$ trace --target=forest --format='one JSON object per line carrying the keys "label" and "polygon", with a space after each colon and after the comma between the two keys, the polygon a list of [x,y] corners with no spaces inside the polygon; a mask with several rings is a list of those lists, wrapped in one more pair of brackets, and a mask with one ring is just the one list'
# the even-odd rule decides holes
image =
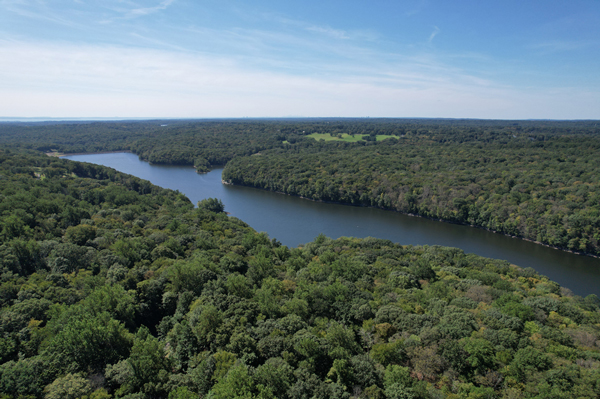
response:
{"label": "forest", "polygon": [[223,179],[230,183],[250,186],[318,200],[381,208],[435,219],[481,227],[497,232],[527,239],[563,249],[600,255],[600,157],[600,136],[596,134],[536,134],[518,135],[513,132],[475,131],[473,132],[407,135],[378,142],[350,143],[339,141],[318,142],[311,140],[263,152],[259,155],[233,158],[223,170]]}
{"label": "forest", "polygon": [[598,121],[514,121],[427,119],[323,119],[208,120],[204,121],[169,120],[163,121],[52,123],[0,123],[0,147],[69,153],[127,150],[152,163],[194,166],[199,173],[224,165],[223,179],[230,183],[270,190],[315,200],[381,208],[449,222],[470,225],[579,253],[600,256],[600,135]]}
{"label": "forest", "polygon": [[[328,238],[322,235],[304,246],[289,248],[226,213],[220,199],[205,199],[195,206],[183,195],[106,167],[63,160],[36,151],[4,147],[0,152],[0,398],[177,399],[200,398],[390,398],[597,398],[600,394],[600,302],[594,294],[582,299],[532,270],[440,246],[405,246],[382,239]],[[323,152],[319,144],[304,143],[310,156]],[[381,153],[391,144],[385,141],[378,148]],[[571,162],[567,151],[564,162]]]}

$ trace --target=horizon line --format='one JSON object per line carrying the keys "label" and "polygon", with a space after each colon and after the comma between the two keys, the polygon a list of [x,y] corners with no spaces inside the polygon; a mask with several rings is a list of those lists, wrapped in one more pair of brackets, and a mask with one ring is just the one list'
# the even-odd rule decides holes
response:
{"label": "horizon line", "polygon": [[485,121],[537,121],[568,122],[596,121],[600,122],[600,119],[583,118],[581,119],[561,119],[539,118],[518,119],[502,118],[486,118],[464,117],[420,117],[398,116],[381,116],[377,117],[361,116],[329,116],[325,117],[321,116],[279,116],[275,117],[271,116],[257,117],[117,117],[45,117],[4,117],[0,116],[0,123],[21,122],[91,122],[102,121],[106,122],[145,121],[180,121],[227,120],[264,120],[317,119],[361,119],[366,120],[370,119],[374,120],[383,119],[428,120],[462,120]]}

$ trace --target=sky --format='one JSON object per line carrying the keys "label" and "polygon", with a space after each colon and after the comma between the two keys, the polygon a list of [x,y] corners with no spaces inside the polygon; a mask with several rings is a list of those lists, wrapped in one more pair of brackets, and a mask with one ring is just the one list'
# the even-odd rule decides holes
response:
{"label": "sky", "polygon": [[109,118],[374,117],[520,119],[600,119],[600,1],[508,0],[501,1],[469,0],[370,0],[237,1],[231,0],[101,0],[0,0],[0,117]]}

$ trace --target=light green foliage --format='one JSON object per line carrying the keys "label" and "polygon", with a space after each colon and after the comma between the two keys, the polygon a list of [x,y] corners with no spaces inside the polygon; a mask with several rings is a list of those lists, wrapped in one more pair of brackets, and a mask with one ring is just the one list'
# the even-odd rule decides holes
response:
{"label": "light green foliage", "polygon": [[267,316],[274,317],[278,316],[280,313],[280,304],[283,293],[283,285],[281,281],[272,277],[264,278],[261,288],[257,290],[255,296],[256,300],[259,304],[262,313]]}
{"label": "light green foliage", "polygon": [[466,360],[469,365],[475,370],[480,373],[484,373],[488,369],[494,368],[494,347],[488,340],[479,338],[470,338],[472,339],[467,339],[464,345],[464,349],[469,353],[469,356]]}
{"label": "light green foliage", "polygon": [[198,395],[192,392],[186,387],[180,387],[175,390],[170,392],[168,398],[169,399],[197,399]]}
{"label": "light green foliage", "polygon": [[254,378],[257,384],[270,388],[275,397],[284,397],[294,381],[293,368],[281,358],[270,358],[262,365],[257,368],[254,374]]}
{"label": "light green foliage", "polygon": [[65,239],[77,245],[85,245],[88,240],[93,240],[96,236],[96,227],[88,225],[83,224],[85,225],[71,226],[68,227],[65,233]]}
{"label": "light green foliage", "polygon": [[231,274],[227,276],[227,281],[226,283],[227,289],[230,294],[238,296],[242,298],[246,298],[250,295],[251,291],[250,283],[245,276],[238,274]]}
{"label": "light green foliage", "polygon": [[402,341],[398,340],[390,343],[381,343],[373,345],[370,354],[373,359],[384,366],[391,364],[400,364],[404,357],[404,345]]}
{"label": "light green foliage", "polygon": [[530,335],[535,334],[541,331],[541,329],[538,323],[532,321],[528,321],[524,323],[524,330]]}
{"label": "light green foliage", "polygon": [[510,365],[510,370],[513,375],[519,379],[523,380],[526,376],[528,374],[534,371],[546,370],[552,366],[552,362],[547,355],[532,347],[526,347],[517,351]]}
{"label": "light green foliage", "polygon": [[234,364],[236,360],[235,354],[225,351],[219,351],[213,355],[215,362],[215,370],[213,376],[213,381],[219,381],[228,373],[230,369]]}
{"label": "light green foliage", "polygon": [[212,266],[210,261],[202,256],[198,256],[187,260],[182,260],[175,262],[169,270],[168,276],[171,283],[171,290],[178,293],[183,291],[200,292],[206,283],[215,277],[214,271],[210,270]]}
{"label": "light green foliage", "polygon": [[194,305],[194,306],[190,313],[190,320],[191,326],[199,342],[207,344],[212,339],[213,339],[216,332],[222,321],[222,315],[215,306],[209,304],[207,305]]}
{"label": "light green foliage", "polygon": [[411,387],[413,382],[410,376],[409,368],[396,365],[389,365],[386,369],[384,375],[384,385],[386,397],[396,399],[413,399],[415,396]]}
{"label": "light green foliage", "polygon": [[120,389],[125,392],[132,392],[141,391],[148,395],[160,395],[164,393],[165,389],[165,384],[168,379],[168,373],[171,369],[171,362],[166,356],[164,349],[164,344],[150,334],[146,327],[141,327],[136,334],[129,358],[125,361],[129,364],[124,368],[126,375],[124,383]]}
{"label": "light green foliage", "polygon": [[79,399],[89,394],[92,390],[92,389],[87,379],[78,374],[69,374],[57,379],[51,384],[44,389],[45,394],[44,399]]}
{"label": "light green foliage", "polygon": [[399,385],[408,387],[412,385],[412,380],[410,377],[410,372],[408,368],[403,366],[395,365],[388,365],[385,370],[384,377],[384,386],[388,387],[394,384],[399,384]]}
{"label": "light green foliage", "polygon": [[248,372],[247,367],[241,365],[231,368],[229,371],[213,388],[209,396],[217,399],[251,399],[255,397],[252,392],[254,388],[254,381]]}
{"label": "light green foliage", "polygon": [[41,356],[37,356],[16,361],[9,361],[0,365],[0,392],[5,393],[19,397],[41,397],[44,387],[52,382],[55,378],[53,371],[55,371],[50,369],[50,362]]}
{"label": "light green foliage", "polygon": [[103,388],[99,388],[90,394],[86,397],[82,397],[82,399],[110,399],[113,397]]}
{"label": "light green foliage", "polygon": [[83,302],[85,308],[95,315],[103,312],[107,312],[115,319],[131,325],[133,323],[136,310],[135,305],[135,300],[131,292],[128,292],[120,285],[101,286],[93,291]]}
{"label": "light green foliage", "polygon": [[[363,135],[352,135],[345,133],[340,133],[336,135],[332,135],[328,133],[314,133],[306,136],[308,138],[312,138],[318,141],[322,140],[327,141],[332,141],[355,142],[360,141],[365,139]],[[397,138],[397,136],[380,134],[372,137],[374,137],[376,141],[381,141],[390,138]]]}

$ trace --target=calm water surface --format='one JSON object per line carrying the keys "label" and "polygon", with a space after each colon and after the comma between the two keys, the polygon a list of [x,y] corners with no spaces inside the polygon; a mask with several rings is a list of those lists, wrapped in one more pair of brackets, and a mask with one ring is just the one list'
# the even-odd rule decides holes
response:
{"label": "calm water surface", "polygon": [[439,222],[382,210],[316,202],[247,187],[224,185],[220,182],[222,169],[216,169],[207,174],[198,175],[192,167],[165,166],[151,165],[138,159],[135,154],[127,153],[69,155],[67,159],[104,165],[150,181],[155,185],[181,191],[195,204],[203,198],[216,197],[223,201],[226,211],[247,223],[257,231],[264,231],[284,244],[292,247],[312,241],[320,232],[335,239],[341,236],[365,237],[369,236],[387,239],[405,245],[439,245],[457,247],[469,252],[492,258],[505,259],[522,267],[531,267],[578,294],[583,296],[593,293],[600,296],[600,259],[576,255],[479,229]]}

